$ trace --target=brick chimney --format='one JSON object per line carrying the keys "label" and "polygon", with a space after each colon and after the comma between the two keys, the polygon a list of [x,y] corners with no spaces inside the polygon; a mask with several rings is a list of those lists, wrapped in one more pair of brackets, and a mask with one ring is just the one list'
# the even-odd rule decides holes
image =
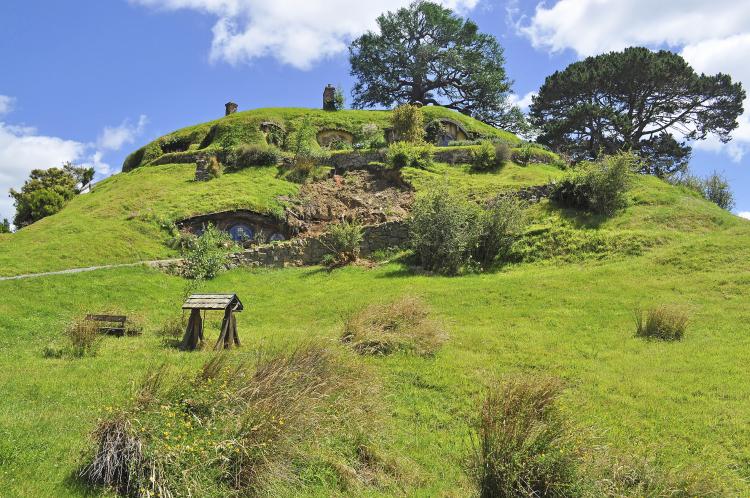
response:
{"label": "brick chimney", "polygon": [[323,94],[323,110],[332,111],[336,110],[335,104],[335,100],[336,88],[332,84],[328,84],[325,88]]}

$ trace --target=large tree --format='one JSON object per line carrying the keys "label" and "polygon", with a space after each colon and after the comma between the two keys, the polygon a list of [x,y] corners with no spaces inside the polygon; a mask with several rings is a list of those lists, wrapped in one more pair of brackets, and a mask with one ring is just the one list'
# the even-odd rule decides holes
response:
{"label": "large tree", "polygon": [[503,50],[493,36],[479,32],[476,23],[457,16],[450,10],[430,2],[414,2],[409,7],[381,15],[377,20],[379,33],[369,32],[352,42],[350,49],[351,73],[357,80],[352,92],[354,98],[353,107],[360,108],[406,104],[441,105],[494,124],[500,123],[510,108],[506,99],[511,83],[506,77]]}
{"label": "large tree", "polygon": [[67,201],[81,191],[79,190],[92,180],[94,173],[93,168],[80,167],[70,163],[65,163],[62,168],[36,169],[31,171],[29,178],[24,184],[20,191],[10,190],[10,195],[14,200],[16,212],[13,222],[16,228],[20,228],[60,211]]}
{"label": "large tree", "polygon": [[730,133],[738,126],[737,119],[742,112],[745,93],[740,83],[733,83],[731,77],[725,74],[708,75],[696,73],[680,55],[664,50],[655,52],[639,46],[587,58],[547,77],[530,108],[530,122],[540,130],[538,141],[559,151],[570,154],[574,160],[591,159],[620,150],[630,150],[643,158],[644,172],[664,176],[685,168],[691,152],[690,141],[703,140],[711,133],[726,143],[731,139]]}

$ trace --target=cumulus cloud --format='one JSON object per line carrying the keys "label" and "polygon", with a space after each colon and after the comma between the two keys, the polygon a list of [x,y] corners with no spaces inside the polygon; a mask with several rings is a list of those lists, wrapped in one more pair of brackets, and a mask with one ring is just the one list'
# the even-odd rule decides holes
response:
{"label": "cumulus cloud", "polygon": [[750,211],[745,211],[737,213],[739,217],[741,217],[750,220]]}
{"label": "cumulus cloud", "polygon": [[105,127],[99,137],[97,143],[101,149],[115,151],[121,149],[126,144],[132,144],[139,135],[143,132],[148,120],[147,115],[141,115],[137,123],[133,124],[127,119],[119,126],[111,127]]}
{"label": "cumulus cloud", "polygon": [[529,92],[524,95],[520,96],[516,94],[510,94],[508,97],[509,103],[513,105],[518,105],[523,112],[527,112],[529,107],[532,103],[532,99],[536,94],[536,92]]}
{"label": "cumulus cloud", "polygon": [[0,217],[6,217],[11,218],[14,211],[12,201],[7,195],[10,188],[19,188],[23,183],[32,169],[46,168],[61,164],[66,161],[79,161],[84,158],[87,146],[77,141],[42,135],[38,134],[33,128],[8,125],[0,121]]}
{"label": "cumulus cloud", "polygon": [[[694,0],[630,0],[626,2],[618,0],[559,0],[553,4],[539,3],[531,17],[516,19],[518,32],[527,37],[535,47],[553,52],[571,49],[582,57],[632,46],[666,47],[679,52],[697,71],[712,74],[720,72],[730,74],[734,80],[741,81],[746,89],[750,90],[750,66],[746,62],[746,55],[750,50],[750,2],[739,2],[735,0],[716,0],[709,2]],[[732,133],[733,139],[728,145],[713,137],[694,144],[696,148],[729,154],[731,160],[738,161],[750,150],[750,100],[745,102],[746,113],[739,118],[739,127]]]}
{"label": "cumulus cloud", "polygon": [[106,152],[120,149],[124,145],[132,142],[142,132],[148,121],[146,116],[142,115],[134,125],[128,119],[118,126],[104,128],[95,144],[41,134],[34,127],[0,122],[0,218],[12,218],[14,211],[12,201],[7,194],[11,188],[20,189],[32,169],[42,169],[59,166],[68,161],[87,167],[93,167],[99,180],[113,173],[112,168],[104,159]]}
{"label": "cumulus cloud", "polygon": [[[210,54],[212,61],[222,60],[233,64],[246,63],[254,59],[268,56],[299,69],[308,69],[316,62],[345,51],[349,40],[376,26],[375,19],[381,13],[408,5],[411,0],[388,0],[356,2],[349,0],[129,0],[133,3],[161,10],[191,9],[217,17],[213,30],[213,39]],[[475,7],[479,0],[441,0],[442,5],[464,12]]]}
{"label": "cumulus cloud", "polygon": [[13,109],[14,104],[16,100],[12,97],[4,95],[0,95],[0,116],[10,113]]}

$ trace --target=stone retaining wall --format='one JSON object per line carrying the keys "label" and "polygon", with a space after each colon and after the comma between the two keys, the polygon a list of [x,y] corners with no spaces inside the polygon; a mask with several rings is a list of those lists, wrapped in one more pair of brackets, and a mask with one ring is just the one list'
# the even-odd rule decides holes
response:
{"label": "stone retaining wall", "polygon": [[[323,239],[324,235],[319,237],[306,237],[253,247],[244,251],[230,255],[230,267],[252,266],[279,267],[312,265],[319,264],[330,251],[326,246]],[[408,230],[405,222],[389,222],[378,225],[363,227],[364,235],[361,247],[361,255],[367,257],[375,251],[407,246],[408,241]]]}

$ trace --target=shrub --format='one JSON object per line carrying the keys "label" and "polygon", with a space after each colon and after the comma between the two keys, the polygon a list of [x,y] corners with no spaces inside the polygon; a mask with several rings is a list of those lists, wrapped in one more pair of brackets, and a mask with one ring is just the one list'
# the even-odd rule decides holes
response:
{"label": "shrub", "polygon": [[408,351],[420,355],[433,355],[445,341],[446,335],[441,324],[430,318],[430,310],[421,299],[411,296],[405,296],[389,303],[370,305],[349,316],[346,320],[341,340],[359,354],[385,355],[398,351]]}
{"label": "shrub", "polygon": [[734,206],[734,197],[727,180],[720,174],[715,172],[706,178],[701,178],[693,175],[687,170],[683,175],[677,176],[670,179],[670,183],[683,186],[698,193],[704,198],[714,203],[723,209],[731,211]]}
{"label": "shrub", "polygon": [[193,249],[197,246],[198,240],[198,236],[187,230],[177,230],[176,227],[171,231],[175,232],[173,236],[167,241],[167,244],[170,248],[178,250],[183,253]]}
{"label": "shrub", "polygon": [[384,147],[386,144],[383,132],[377,124],[373,123],[367,123],[362,125],[361,131],[358,136],[355,148],[362,149],[376,149]]}
{"label": "shrub", "polygon": [[277,164],[281,161],[282,155],[280,150],[276,147],[271,145],[252,144],[250,145],[243,145],[233,150],[229,156],[229,161],[230,166],[227,170],[235,171],[254,166],[272,166]]}
{"label": "shrub", "polygon": [[517,197],[508,195],[496,197],[480,215],[480,232],[473,256],[474,260],[487,269],[496,260],[506,260],[510,257],[512,247],[522,234],[526,225],[526,212],[524,204]]}
{"label": "shrub", "polygon": [[522,166],[527,166],[532,163],[551,164],[559,161],[555,154],[545,149],[540,144],[524,143],[517,147],[511,150],[511,156],[512,160]]}
{"label": "shrub", "polygon": [[478,443],[472,459],[472,471],[482,497],[563,497],[580,496],[578,469],[570,438],[567,433],[563,419],[555,405],[561,390],[561,384],[554,379],[525,377],[518,377],[510,380],[490,391],[482,406],[477,429]]}
{"label": "shrub", "polygon": [[425,130],[423,114],[419,106],[408,104],[404,104],[394,109],[391,114],[391,124],[394,137],[398,141],[420,144],[424,142],[426,134]]}
{"label": "shrub", "polygon": [[686,312],[681,308],[669,305],[664,305],[644,310],[636,310],[636,336],[667,341],[675,341],[683,338],[688,322],[688,317]]}
{"label": "shrub", "polygon": [[566,207],[592,211],[597,214],[609,216],[627,205],[626,192],[630,189],[632,175],[638,163],[636,157],[629,153],[622,153],[607,157],[599,161],[582,163],[575,171],[569,174],[554,187],[551,196],[553,200]]}
{"label": "shrub", "polygon": [[359,445],[372,445],[370,437],[378,409],[370,400],[376,396],[377,388],[360,366],[356,368],[332,349],[312,344],[288,353],[261,353],[254,364],[243,361],[230,362],[228,355],[217,355],[205,363],[192,379],[182,376],[174,382],[159,368],[147,375],[133,402],[113,416],[101,422],[93,435],[95,442],[94,454],[79,475],[89,483],[113,488],[125,496],[274,496],[275,486],[292,486],[299,493],[305,474],[319,462],[317,451],[326,440],[336,438],[336,443],[326,448],[326,457],[352,465]]}
{"label": "shrub", "polygon": [[185,263],[183,273],[188,278],[201,280],[214,278],[225,266],[228,260],[227,255],[228,251],[232,246],[232,242],[228,234],[218,229],[214,225],[208,224],[201,236],[197,238],[195,246],[187,250],[183,254]]}
{"label": "shrub", "polygon": [[430,271],[436,271],[447,274],[456,274],[465,265],[470,262],[470,256],[478,235],[477,219],[478,215],[478,208],[469,203],[465,198],[443,185],[426,193],[415,201],[409,223],[411,245],[422,267]]}
{"label": "shrub", "polygon": [[433,146],[429,144],[417,145],[403,141],[392,143],[388,148],[386,155],[386,162],[389,167],[393,169],[400,169],[406,167],[412,167],[422,169],[427,169],[433,165],[434,150]]}
{"label": "shrub", "polygon": [[354,262],[359,258],[360,250],[360,246],[363,239],[363,231],[361,225],[355,222],[346,222],[330,225],[323,240],[324,244],[330,252],[333,259],[328,266],[339,266]]}
{"label": "shrub", "polygon": [[510,148],[507,144],[502,142],[494,143],[490,141],[483,141],[478,148],[471,149],[470,154],[470,162],[474,170],[481,171],[490,171],[503,166],[510,160],[511,153]]}
{"label": "shrub", "polygon": [[223,167],[216,156],[211,156],[206,169],[209,179],[214,179],[220,177],[223,171]]}
{"label": "shrub", "polygon": [[329,154],[322,150],[304,152],[295,156],[289,161],[284,175],[287,180],[298,183],[304,183],[324,177],[328,170],[321,166],[330,158]]}
{"label": "shrub", "polygon": [[82,357],[88,355],[92,356],[96,354],[96,347],[100,340],[99,328],[94,322],[86,320],[82,317],[78,317],[69,323],[65,331],[65,336],[68,340],[71,354],[75,357]]}

